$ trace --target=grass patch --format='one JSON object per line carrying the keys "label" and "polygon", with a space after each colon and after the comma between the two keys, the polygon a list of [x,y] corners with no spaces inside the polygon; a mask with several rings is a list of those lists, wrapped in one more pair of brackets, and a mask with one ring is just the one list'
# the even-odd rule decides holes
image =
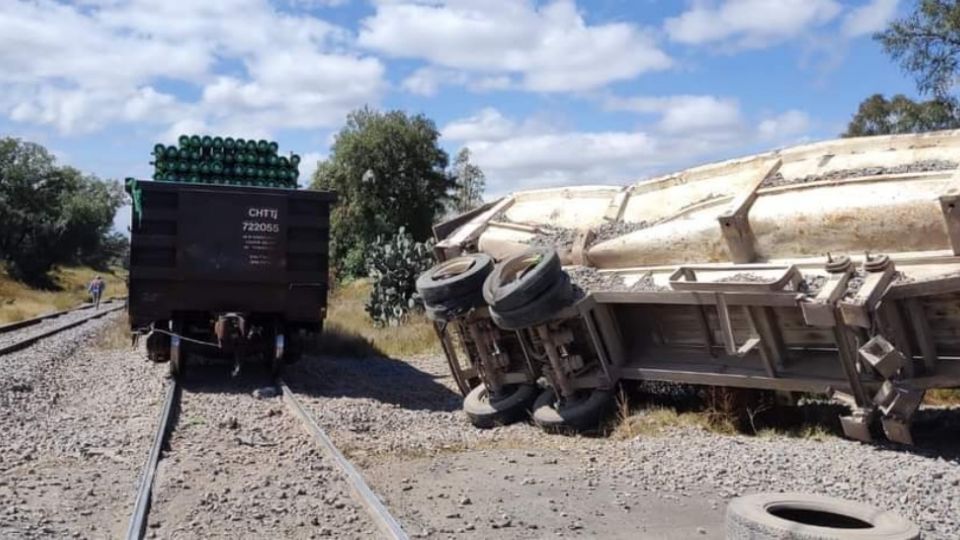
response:
{"label": "grass patch", "polygon": [[69,309],[89,300],[87,286],[94,276],[101,275],[106,283],[106,297],[126,295],[126,276],[117,271],[107,272],[99,272],[89,268],[77,267],[62,267],[52,271],[52,278],[57,290],[47,290],[35,289],[12,279],[4,270],[0,270],[0,324],[18,321],[51,312]]}
{"label": "grass patch", "polygon": [[97,347],[102,350],[129,350],[132,348],[131,343],[131,335],[129,321],[129,317],[125,311],[122,316],[116,318],[104,329],[100,333],[97,337]]}
{"label": "grass patch", "polygon": [[623,389],[618,395],[616,414],[608,431],[614,439],[630,439],[640,436],[655,436],[676,428],[693,428],[723,435],[744,435],[762,437],[786,437],[821,441],[841,435],[837,406],[832,404],[776,405],[770,393],[720,387],[706,387],[694,397],[690,394],[674,404],[659,402],[651,396],[642,394],[636,404],[632,404]]}
{"label": "grass patch", "polygon": [[930,405],[947,406],[960,405],[960,389],[955,388],[953,389],[933,389],[926,392],[924,399],[924,403]]}
{"label": "grass patch", "polygon": [[621,389],[617,396],[617,405],[614,423],[610,430],[612,437],[623,440],[631,439],[641,436],[655,436],[673,428],[682,427],[697,428],[716,433],[730,435],[738,432],[734,421],[729,415],[712,407],[689,411],[679,411],[675,408],[660,406],[632,406],[626,393]]}
{"label": "grass patch", "polygon": [[340,284],[332,291],[328,303],[328,310],[324,333],[321,342],[322,351],[326,353],[346,356],[366,356],[379,353],[390,357],[403,358],[418,355],[439,353],[441,348],[430,321],[424,315],[411,315],[403,326],[378,328],[374,326],[364,307],[372,288],[371,284],[365,280],[357,280],[352,282]]}

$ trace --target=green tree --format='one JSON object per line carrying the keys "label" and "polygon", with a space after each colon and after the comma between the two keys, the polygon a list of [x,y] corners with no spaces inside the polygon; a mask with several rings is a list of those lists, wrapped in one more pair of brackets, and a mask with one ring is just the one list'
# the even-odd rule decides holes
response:
{"label": "green tree", "polygon": [[913,12],[905,18],[894,22],[884,31],[875,36],[883,45],[886,52],[899,62],[904,70],[914,75],[918,89],[923,94],[930,94],[940,99],[949,99],[957,77],[960,59],[960,4],[954,0],[919,0]]}
{"label": "green tree", "polygon": [[471,210],[483,204],[483,195],[485,188],[485,176],[482,170],[475,164],[470,161],[471,153],[468,147],[464,147],[458,153],[454,161],[452,173],[456,183],[453,195],[449,206],[449,214],[460,214]]}
{"label": "green tree", "polygon": [[940,99],[918,102],[899,94],[888,100],[882,94],[875,94],[862,102],[843,136],[848,137],[880,135],[885,134],[915,133],[960,127],[960,115],[955,101]]}
{"label": "green tree", "polygon": [[379,237],[392,237],[401,226],[418,242],[430,238],[433,221],[444,209],[454,182],[445,172],[449,157],[438,145],[439,133],[434,123],[423,115],[409,116],[401,111],[382,112],[364,108],[349,113],[346,124],[336,136],[329,159],[320,163],[312,184],[312,189],[331,189],[338,192],[339,200],[331,215],[331,236],[333,247],[333,259],[339,272],[348,277],[365,275],[368,247]]}
{"label": "green tree", "polygon": [[55,159],[43,146],[11,138],[2,138],[0,142],[0,261],[4,262],[14,275],[21,279],[38,283],[46,282],[46,274],[53,265],[61,263],[88,263],[100,257],[104,241],[107,237],[116,211],[123,202],[122,192],[117,182],[104,182],[92,176],[85,176],[74,168],[58,166]]}

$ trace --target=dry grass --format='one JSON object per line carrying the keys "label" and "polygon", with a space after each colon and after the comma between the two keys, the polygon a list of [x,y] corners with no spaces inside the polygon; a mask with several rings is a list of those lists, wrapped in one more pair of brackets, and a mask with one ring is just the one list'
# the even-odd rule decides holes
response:
{"label": "dry grass", "polygon": [[621,390],[617,397],[617,406],[615,423],[610,430],[612,437],[623,440],[633,439],[639,436],[657,436],[673,428],[682,427],[696,428],[720,434],[729,435],[737,433],[735,423],[728,415],[712,408],[698,411],[680,412],[673,408],[659,407],[636,408],[632,407],[626,394]]}
{"label": "dry grass", "polygon": [[339,285],[332,291],[328,303],[328,312],[321,346],[323,351],[330,354],[361,356],[379,353],[392,357],[401,358],[425,354],[438,354],[441,349],[431,323],[423,315],[413,315],[403,326],[376,328],[363,307],[370,295],[371,285],[365,279]]}
{"label": "dry grass", "polygon": [[97,347],[102,350],[130,350],[132,347],[129,319],[125,311],[122,316],[116,318],[104,329],[97,335]]}
{"label": "dry grass", "polygon": [[63,267],[54,271],[52,275],[59,290],[45,290],[33,289],[10,278],[6,271],[0,270],[0,324],[31,318],[46,313],[68,309],[89,300],[86,288],[95,275],[101,275],[107,283],[106,296],[126,296],[125,276],[118,272],[102,273],[88,268],[74,267]]}
{"label": "dry grass", "polygon": [[631,406],[625,393],[621,391],[617,400],[616,416],[609,430],[612,437],[623,440],[633,439],[639,436],[654,437],[677,428],[693,428],[723,435],[741,434],[762,437],[785,437],[821,441],[837,437],[839,428],[818,421],[788,422],[772,427],[767,424],[754,422],[754,418],[770,410],[762,404],[745,404],[729,389],[718,388],[707,392],[705,401],[694,410],[679,411],[675,408],[661,405]]}
{"label": "dry grass", "polygon": [[925,395],[924,403],[930,405],[947,406],[960,405],[960,389],[955,388],[953,389],[938,389],[928,390]]}

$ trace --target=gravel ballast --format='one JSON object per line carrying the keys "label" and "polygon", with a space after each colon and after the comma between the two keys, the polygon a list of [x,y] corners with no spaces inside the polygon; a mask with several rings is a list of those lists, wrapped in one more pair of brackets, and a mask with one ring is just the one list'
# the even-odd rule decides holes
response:
{"label": "gravel ballast", "polygon": [[247,365],[239,377],[231,378],[227,364],[191,367],[187,377],[184,387],[179,419],[157,472],[153,503],[148,520],[148,536],[162,538],[175,537],[196,538],[240,536],[262,538],[369,538],[377,534],[373,521],[352,501],[346,482],[318,445],[303,429],[299,420],[290,414],[273,387],[266,369]]}
{"label": "gravel ballast", "polygon": [[149,448],[162,395],[162,373],[132,350],[98,350],[99,333],[113,324],[123,324],[121,314],[112,314],[43,340],[26,349],[0,357],[0,434],[0,537],[102,538],[123,536],[131,508],[138,475]]}

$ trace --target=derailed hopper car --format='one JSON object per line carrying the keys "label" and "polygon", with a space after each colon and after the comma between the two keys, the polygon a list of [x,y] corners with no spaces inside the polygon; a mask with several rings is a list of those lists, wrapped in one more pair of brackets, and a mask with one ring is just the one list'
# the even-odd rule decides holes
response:
{"label": "derailed hopper car", "polygon": [[336,201],[335,193],[259,187],[128,180],[127,189],[133,200],[129,294],[130,323],[134,332],[147,335],[148,358],[156,362],[168,362],[175,377],[183,373],[187,351],[194,350],[234,359],[237,369],[245,359],[265,359],[277,374],[285,363],[298,359],[304,344],[323,329],[328,285],[328,249],[330,205]]}
{"label": "derailed hopper car", "polygon": [[[658,381],[779,391],[785,397],[801,392],[828,395],[849,405],[852,412],[840,419],[847,436],[868,440],[875,425],[891,440],[911,443],[910,422],[927,389],[960,387],[960,172],[957,161],[960,131],[945,132],[826,141],[698,167],[624,187],[589,186],[519,192],[437,228],[439,265],[421,277],[428,314],[434,318],[454,375],[466,396],[463,408],[478,427],[509,421],[532,409],[534,420],[544,428],[585,429],[595,426],[602,412],[612,405],[614,387],[623,380]],[[536,399],[537,382],[548,382]]]}

